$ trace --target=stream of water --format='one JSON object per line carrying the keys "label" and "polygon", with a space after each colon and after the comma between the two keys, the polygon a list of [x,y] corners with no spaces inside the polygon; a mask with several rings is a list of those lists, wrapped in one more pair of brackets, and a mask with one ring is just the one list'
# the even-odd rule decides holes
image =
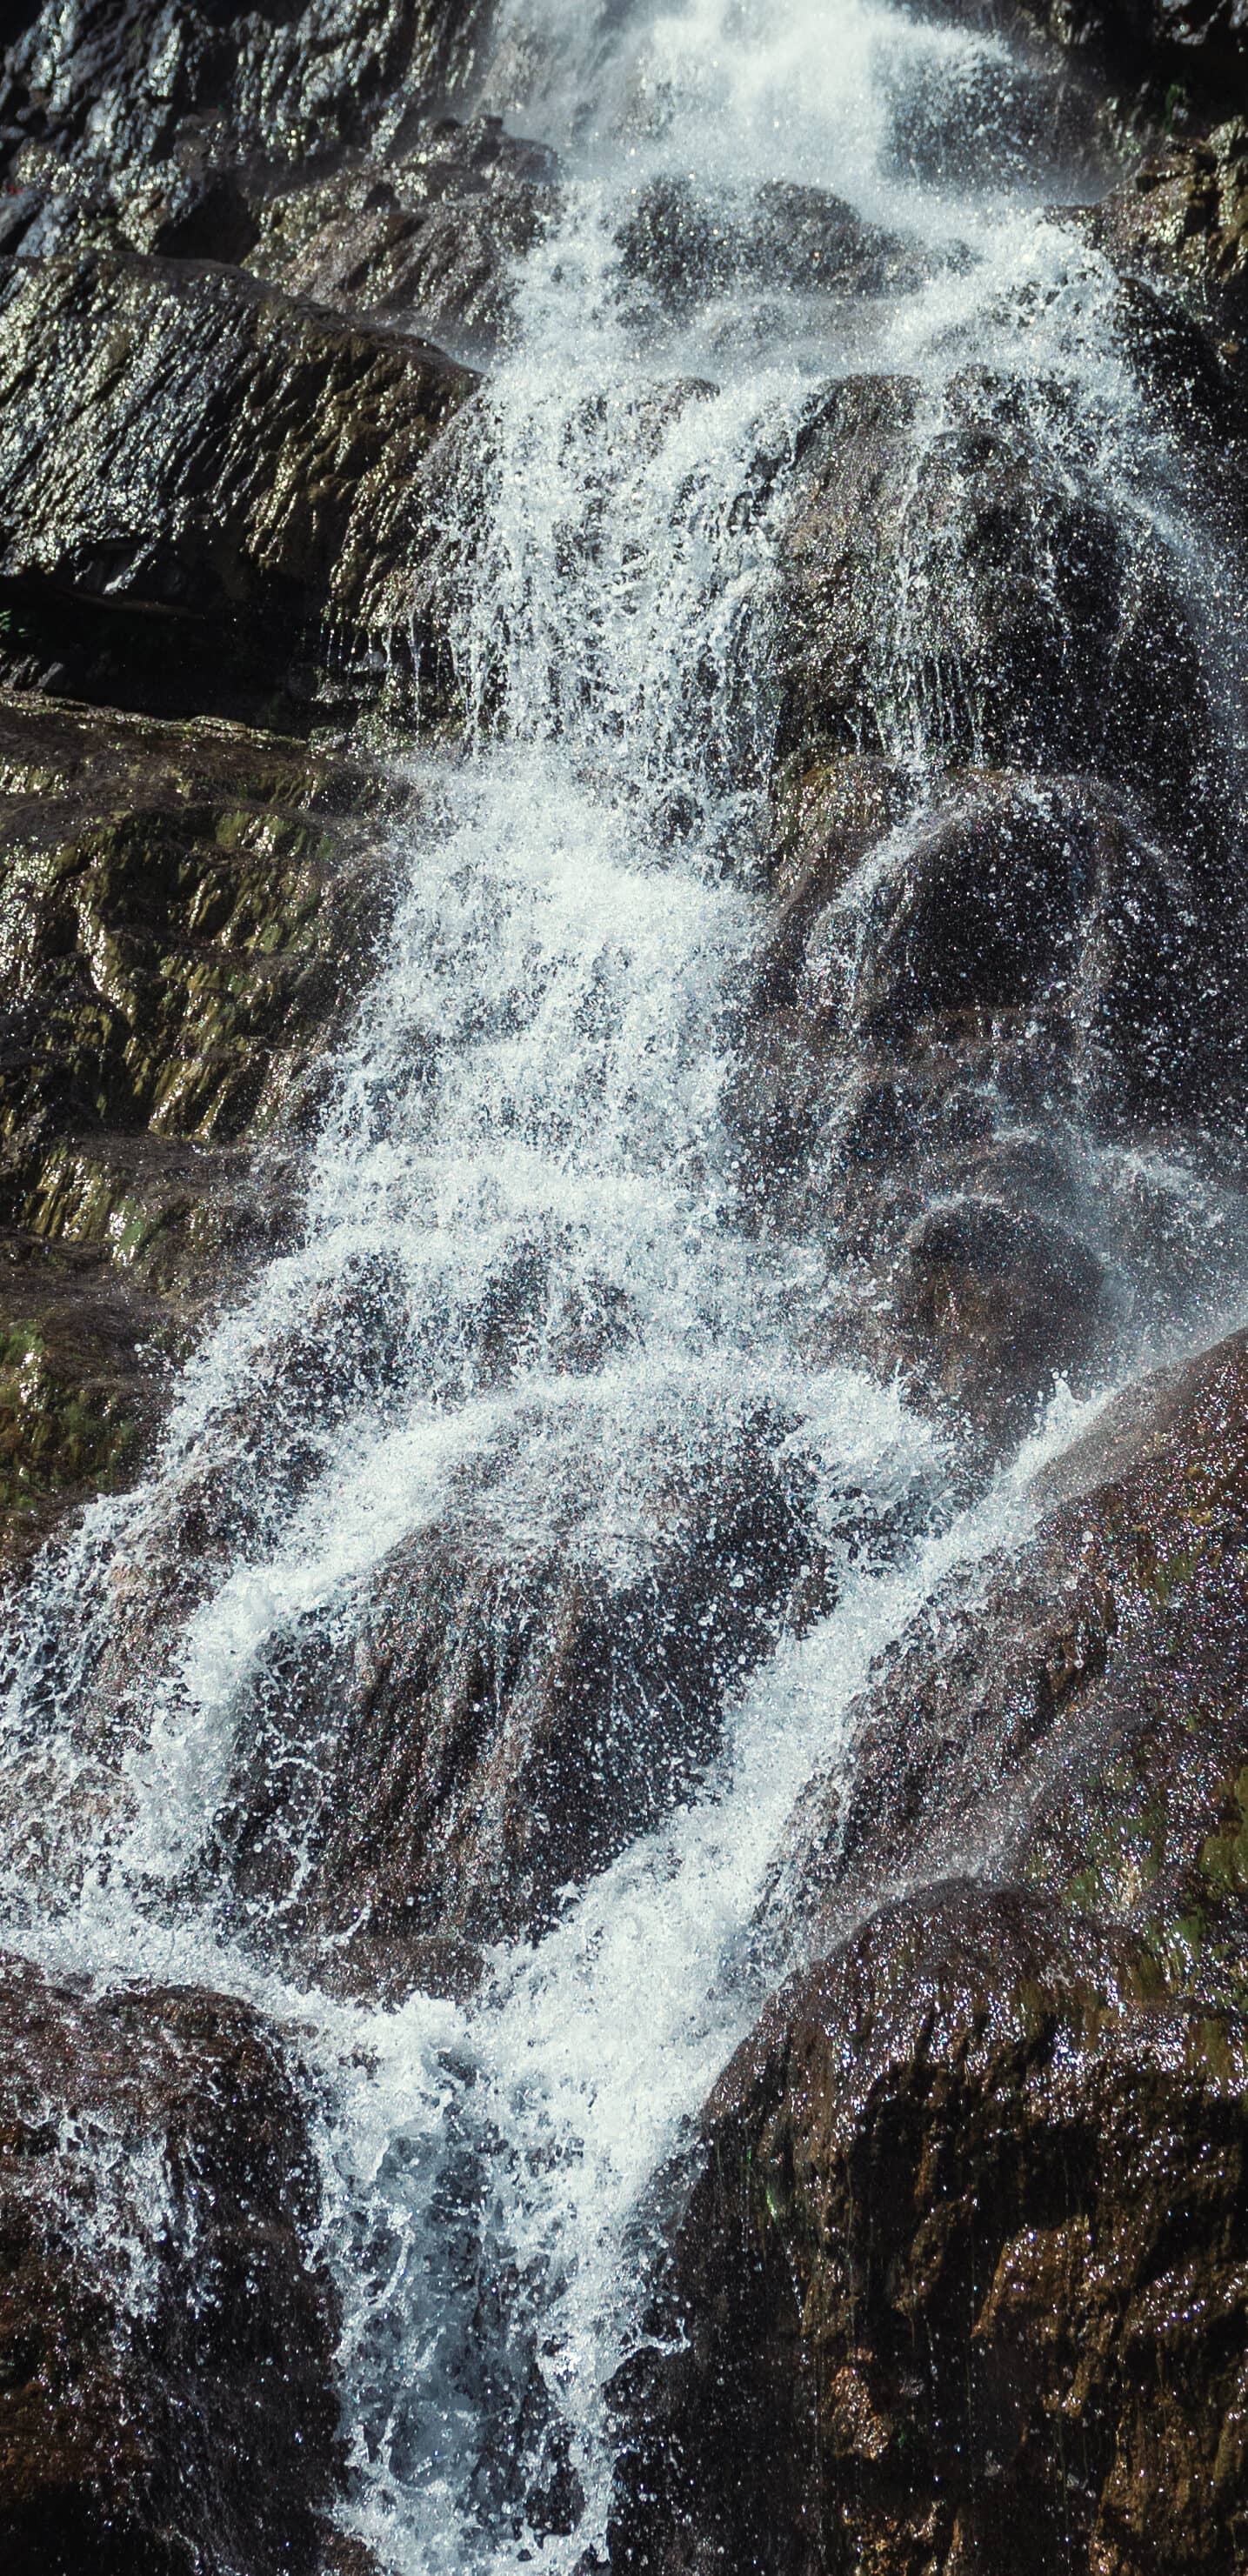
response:
{"label": "stream of water", "polygon": [[[958,1505],[943,1438],[865,1367],[811,1359],[846,1292],[825,1241],[753,1223],[727,1103],[738,1071],[738,998],[767,913],[759,855],[776,707],[769,687],[777,554],[800,428],[828,378],[873,368],[923,385],[917,440],[935,435],[958,367],[1010,371],[1037,406],[1060,383],[1081,471],[1179,557],[1190,541],[1117,335],[1112,277],[1052,207],[1080,178],[1036,152],[1035,77],[998,44],[860,0],[690,0],[666,10],[503,0],[482,98],[563,154],[560,212],[519,276],[514,331],[473,410],[460,513],[446,528],[454,659],[469,715],[463,756],[419,756],[420,824],[394,853],[402,896],[309,1154],[302,1240],[258,1278],[188,1367],[152,1473],[137,1494],[95,1506],[71,1549],[49,1560],[9,1649],[5,1753],[19,1831],[0,1882],[11,1944],[100,1975],[189,1976],[255,1998],[298,2034],[325,2183],[324,2240],[344,2298],[342,2377],[353,2486],[347,2518],[398,2576],[603,2564],[612,2474],[607,2384],[640,2332],[654,2188],[780,1963],[751,1932],[784,1821],[805,1781],[841,1751],[844,1714],[872,1659],[945,1573],[1026,1528],[1028,1473],[1081,1414],[1066,1392],[985,1494]],[[538,1942],[497,1943],[475,1999],[364,2006],[321,1991],[215,1898],[201,1862],[273,1643],[310,1620],[349,1645],[377,1572],[423,1531],[518,1574],[553,1557],[623,1587],[650,1561],[658,1497],[760,1436],[813,1498],[814,1527],[835,1558],[849,1492],[879,1539],[845,1562],[835,1606],[769,1654],[728,1697],[722,1751],[675,1807],[564,1901]],[[854,299],[706,250],[797,189],[828,190],[914,251],[896,290]],[[888,746],[922,789],[939,719],[923,693],[923,564],[889,638]],[[660,201],[700,207],[693,274],[629,260],[628,227]],[[1122,1368],[1183,1319],[1125,1287]],[[211,1542],[189,1566],[170,1537],[209,1493]],[[1101,1205],[1133,1177],[1103,1160],[1091,1193]],[[138,1666],[122,1649],[136,1601],[148,1605]],[[1213,1235],[1181,1171],[1166,1185]]]}

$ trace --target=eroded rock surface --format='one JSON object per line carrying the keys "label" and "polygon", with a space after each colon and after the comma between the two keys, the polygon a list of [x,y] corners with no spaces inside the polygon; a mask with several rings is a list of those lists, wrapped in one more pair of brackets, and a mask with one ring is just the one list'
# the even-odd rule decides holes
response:
{"label": "eroded rock surface", "polygon": [[211,1859],[232,1910],[242,1903],[301,1947],[326,1939],[325,1974],[402,1983],[407,1960],[436,1934],[476,1943],[542,1931],[562,1898],[665,1816],[720,1748],[724,1700],[789,1628],[826,1606],[835,1588],[824,1539],[811,1520],[808,1480],[778,1457],[763,1424],[705,1483],[660,1497],[642,1570],[614,1584],[588,1560],[524,1557],[518,1565],[472,1530],[413,1538],[384,1567],[348,1637],[320,1618],[283,1641],[257,1684],[239,1732],[239,1756]]}
{"label": "eroded rock surface", "polygon": [[140,700],[168,713],[202,707],[292,717],[282,693],[309,693],[333,623],[341,626],[343,652],[385,639],[420,560],[420,530],[411,523],[413,482],[422,456],[473,380],[407,335],[349,327],[218,265],[103,257],[9,263],[0,279],[0,568],[21,623],[47,638],[80,693],[124,696],[135,659],[109,658],[108,620],[146,621],[149,649]]}
{"label": "eroded rock surface", "polygon": [[617,2387],[626,2443],[611,2565],[666,2576],[716,2563],[788,2576],[810,2569],[1050,2571],[1060,2567],[1233,2569],[1248,2508],[1248,2459],[1243,2438],[1245,2253],[1245,2021],[1158,1993],[1151,1959],[1133,1942],[1035,1892],[954,1882],[882,1910],[836,1957],[783,1990],[717,2087],[704,2117],[704,2164],[681,2225],[666,2296],[654,2320],[669,2350],[640,2358]]}

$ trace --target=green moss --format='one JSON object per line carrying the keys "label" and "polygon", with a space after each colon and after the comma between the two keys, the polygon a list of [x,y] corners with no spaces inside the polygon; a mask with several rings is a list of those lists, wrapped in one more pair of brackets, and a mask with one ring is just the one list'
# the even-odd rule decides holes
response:
{"label": "green moss", "polygon": [[95,1378],[85,1363],[81,1374],[68,1369],[64,1357],[51,1351],[38,1323],[16,1323],[0,1334],[0,1514],[21,1519],[34,1513],[42,1498],[83,1484],[106,1485],[118,1473],[136,1437],[136,1426],[118,1392]]}
{"label": "green moss", "polygon": [[1248,1893],[1248,1766],[1244,1766],[1224,1784],[1225,1816],[1217,1831],[1204,1840],[1199,1857],[1199,1867],[1202,1878],[1216,1901]]}

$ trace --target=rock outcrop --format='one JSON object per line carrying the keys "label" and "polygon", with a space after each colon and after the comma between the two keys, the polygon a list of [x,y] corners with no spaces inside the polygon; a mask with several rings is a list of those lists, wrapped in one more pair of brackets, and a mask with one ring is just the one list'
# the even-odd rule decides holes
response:
{"label": "rock outcrop", "polygon": [[381,649],[402,614],[420,558],[419,464],[473,379],[406,334],[349,326],[216,264],[105,257],[11,261],[0,270],[0,563],[12,616],[59,661],[61,686],[170,713],[205,711],[299,724],[336,628],[340,656]]}
{"label": "rock outcrop", "polygon": [[665,2341],[616,2384],[626,2443],[611,2567],[669,2576],[718,2563],[778,2576],[924,2569],[1046,2576],[1060,2568],[1232,2570],[1242,2547],[1248,2480],[1244,2438],[1246,2047],[1244,2017],[1162,1995],[1139,1946],[1036,1892],[953,1882],[884,1909],[833,1959],[783,1991],[718,2086],[705,2115],[703,2169],[685,2212],[667,2295],[653,2322]]}
{"label": "rock outcrop", "polygon": [[[167,724],[11,694],[0,703],[0,768],[6,857],[0,927],[5,999],[0,1024],[0,1498],[7,1546],[43,1533],[54,1510],[136,1466],[142,1438],[159,1413],[167,1358],[236,1264],[278,1240],[289,1215],[275,1130],[297,1130],[300,1094],[315,1084],[316,1053],[356,990],[390,898],[384,834],[404,795],[352,761],[222,723]],[[250,1180],[252,1152],[271,1138],[264,1196]]]}
{"label": "rock outcrop", "polygon": [[178,2576],[244,2566],[256,2576],[313,2576],[337,2466],[337,2411],[331,2376],[335,2323],[332,2300],[310,2257],[319,2191],[295,2088],[274,2037],[250,2009],[192,1988],[123,1987],[98,1997],[11,1957],[0,1961],[0,2551],[12,2575]]}
{"label": "rock outcrop", "polygon": [[1241,1573],[1248,1508],[1248,1346],[1242,1336],[1120,1403],[1045,1478],[1051,1506],[1021,1554],[947,1590],[888,1658],[850,1723],[851,1764],[805,1795],[773,1903],[786,1921],[804,1909],[825,1960],[783,1988],[708,2104],[690,2195],[653,2322],[664,2342],[630,2368],[617,2392],[627,2443],[615,2565],[675,2572],[720,2557],[767,2571],[999,2567],[1234,2567],[1248,2506],[1242,2415],[1245,1978],[1248,1974],[1248,1607]]}
{"label": "rock outcrop", "polygon": [[811,1522],[809,1480],[776,1455],[775,1427],[763,1425],[701,1485],[663,1495],[642,1571],[620,1584],[568,1550],[537,1562],[494,1554],[474,1530],[412,1539],[386,1564],[349,1636],[317,1617],[280,1644],[252,1691],[238,1733],[239,1756],[208,1864],[231,1913],[251,1905],[270,1932],[316,1954],[328,1979],[398,1986],[435,1936],[473,1943],[540,1933],[564,1896],[665,1816],[719,1749],[724,1699],[789,1628],[827,1606],[835,1589],[824,1539]]}
{"label": "rock outcrop", "polygon": [[194,4],[194,0],[96,0],[68,15],[51,0],[40,9],[18,2],[0,90],[0,139],[22,175],[22,156],[34,150],[82,184],[113,182],[124,198],[141,193],[184,224],[210,215],[212,191],[228,189],[233,173],[256,160],[279,172],[367,141],[380,148],[416,115],[445,96],[471,65],[473,11],[444,0],[311,0],[302,8],[261,10]]}

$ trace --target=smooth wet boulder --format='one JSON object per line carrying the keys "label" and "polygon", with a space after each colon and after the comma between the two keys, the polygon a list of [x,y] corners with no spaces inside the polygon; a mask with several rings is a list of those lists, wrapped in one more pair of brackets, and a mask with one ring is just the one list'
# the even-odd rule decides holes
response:
{"label": "smooth wet boulder", "polygon": [[173,712],[210,710],[304,722],[333,627],[340,658],[383,640],[427,544],[415,498],[417,466],[474,381],[422,341],[396,331],[350,326],[240,274],[208,263],[105,257],[0,264],[0,574],[13,614],[60,660],[62,688]]}
{"label": "smooth wet boulder", "polygon": [[1021,1549],[949,1583],[893,1650],[851,1716],[853,1762],[846,1779],[813,1784],[796,1814],[782,1880],[785,1901],[835,1922],[853,1918],[881,1885],[913,1883],[975,1859],[987,1872],[1041,1887],[1137,1935],[1178,1989],[1215,2000],[1241,1999],[1248,1962],[1243,1792],[1248,1776],[1248,1608],[1243,1573],[1248,1532],[1248,1342],[1242,1334],[1123,1398],[1041,1481],[1052,1504]]}
{"label": "smooth wet boulder", "polygon": [[249,2007],[194,1988],[126,1986],[99,1993],[8,1956],[0,1967],[0,2555],[15,2576],[220,2576],[244,2566],[250,2576],[309,2576],[322,2564],[323,2517],[338,2473],[334,2300],[310,2253],[319,2211],[318,2182],[293,2076],[275,2036]]}
{"label": "smooth wet boulder", "polygon": [[1060,385],[1017,383],[968,367],[930,398],[908,379],[847,378],[823,397],[803,430],[793,508],[780,544],[785,611],[776,664],[782,699],[780,754],[801,769],[820,759],[863,751],[919,765],[1081,770],[1137,789],[1190,835],[1197,803],[1217,793],[1215,735],[1194,607],[1184,596],[1176,564],[1145,522],[1114,512],[1080,454],[1080,434]]}
{"label": "smooth wet boulder", "polygon": [[1083,1380],[1105,1335],[1109,1287],[1104,1264],[1093,1250],[1056,1224],[982,1195],[939,1204],[916,1219],[889,1279],[890,1341],[894,1339],[913,1386],[928,1388],[935,1400],[997,1447],[1024,1436],[1059,1375]]}
{"label": "smooth wet boulder", "polygon": [[[424,1974],[432,1937],[472,1943],[538,1933],[557,1914],[560,1898],[666,1815],[719,1750],[724,1700],[789,1626],[815,1615],[834,1587],[825,1534],[811,1522],[808,1482],[763,1427],[721,1466],[709,1489],[661,1496],[641,1572],[617,1582],[565,1550],[512,1564],[485,1540],[435,1533],[408,1541],[385,1566],[347,1635],[330,1612],[277,1638],[239,1714],[235,1772],[217,1825],[212,1863],[232,1910],[252,1906],[265,1935],[321,1950],[321,1974],[400,1990]],[[846,1498],[848,1543],[870,1543],[871,1507]]]}
{"label": "smooth wet boulder", "polygon": [[803,296],[904,294],[923,283],[933,263],[925,251],[861,217],[850,205],[818,187],[774,180],[753,192],[699,189],[690,178],[662,176],[642,185],[616,236],[623,274],[648,289],[662,310],[678,315],[738,288],[751,293],[786,290]]}
{"label": "smooth wet boulder", "polygon": [[[826,1242],[830,1265],[863,1283],[852,1329],[887,1369],[901,1362],[912,1390],[994,1445],[1019,1435],[1058,1374],[1085,1384],[1113,1335],[1108,1275],[1120,1246],[1137,1258],[1147,1221],[1141,1208],[1088,1197],[1088,1137],[1116,1151],[1164,1132],[1195,1137],[1210,1166],[1236,1165],[1235,1104],[1243,1095],[1242,1037],[1232,998],[1243,934],[1234,864],[1210,849],[1190,860],[1158,834],[1143,802],[1091,778],[968,769],[926,785],[877,755],[849,754],[818,762],[780,782],[769,871],[770,928],[743,1004],[740,1072],[732,1108],[752,1205]],[[1205,927],[1210,907],[1220,908],[1222,953],[1211,959]]]}
{"label": "smooth wet boulder", "polygon": [[782,1989],[717,2086],[702,2120],[693,2179],[644,2347],[614,2385],[622,2442],[611,2568],[677,2576],[717,2564],[770,2576],[912,2576],[919,2568],[945,2576],[1054,2576],[1058,2569],[1231,2571],[1241,2564],[1247,2523],[1248,2027],[1240,2010],[1210,2011],[1164,1994],[1146,1950],[1038,1893],[958,1880],[880,1910],[840,1952]]}

